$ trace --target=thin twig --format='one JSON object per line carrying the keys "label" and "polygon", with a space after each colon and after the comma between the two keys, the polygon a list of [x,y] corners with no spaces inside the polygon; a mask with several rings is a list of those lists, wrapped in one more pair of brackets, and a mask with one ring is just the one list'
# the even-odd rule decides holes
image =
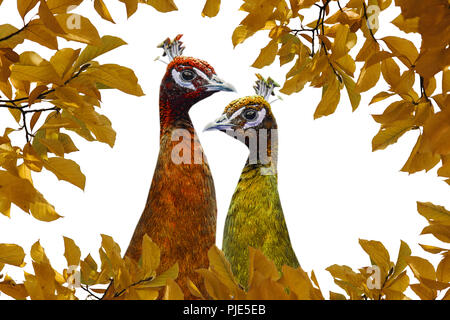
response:
{"label": "thin twig", "polygon": [[20,29],[13,33],[9,34],[9,35],[2,38],[0,38],[0,42],[5,41],[11,38],[16,35],[25,30],[25,29],[28,25],[30,23],[25,24],[21,29]]}
{"label": "thin twig", "polygon": [[138,281],[132,284],[128,287],[120,291],[115,293],[114,296],[115,298],[120,296],[121,295],[127,290],[132,287],[139,285],[139,284],[153,280],[154,278],[152,275],[151,277],[144,279]]}
{"label": "thin twig", "polygon": [[89,288],[89,286],[83,287],[85,286],[80,285],[81,288],[88,293],[89,293],[88,298],[91,297],[92,297],[98,300],[101,300],[101,298],[95,295]]}
{"label": "thin twig", "polygon": [[367,14],[367,8],[365,3],[363,0],[363,4],[364,16],[366,20],[366,23],[372,38],[373,38],[376,43],[378,43],[377,39],[375,37],[372,29],[369,22]]}

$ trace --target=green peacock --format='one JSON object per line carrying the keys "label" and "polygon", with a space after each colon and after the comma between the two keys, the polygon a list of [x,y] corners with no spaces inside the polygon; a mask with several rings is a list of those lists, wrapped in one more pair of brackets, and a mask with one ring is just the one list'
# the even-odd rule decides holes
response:
{"label": "green peacock", "polygon": [[284,264],[295,268],[299,267],[299,262],[292,247],[278,192],[277,159],[278,145],[277,124],[268,101],[278,83],[269,78],[266,80],[257,74],[258,79],[255,86],[256,95],[240,98],[231,102],[225,109],[220,118],[206,126],[205,131],[218,130],[224,132],[245,143],[251,152],[242,172],[237,186],[231,201],[226,219],[223,237],[223,251],[230,263],[234,274],[241,285],[247,287],[249,272],[249,246],[261,250],[265,256],[274,261],[279,271]]}

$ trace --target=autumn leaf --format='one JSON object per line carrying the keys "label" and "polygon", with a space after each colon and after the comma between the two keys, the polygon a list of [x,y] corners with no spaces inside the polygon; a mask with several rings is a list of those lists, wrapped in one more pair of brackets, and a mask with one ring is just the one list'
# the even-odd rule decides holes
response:
{"label": "autumn leaf", "polygon": [[20,246],[13,244],[0,244],[0,263],[13,265],[16,266],[20,266],[23,264],[25,255],[24,251]]}
{"label": "autumn leaf", "polygon": [[262,68],[265,66],[272,64],[275,59],[276,55],[278,51],[278,45],[277,41],[273,40],[271,40],[268,44],[267,46],[262,49],[261,50],[259,55],[255,61],[252,65],[252,67],[257,68]]}
{"label": "autumn leaf", "polygon": [[179,10],[173,0],[144,0],[146,4],[147,4],[153,7],[157,10],[161,12],[169,12]]}
{"label": "autumn leaf", "polygon": [[115,23],[108,9],[103,1],[104,0],[94,0],[94,8],[100,16],[104,19],[113,23]]}
{"label": "autumn leaf", "polygon": [[340,95],[339,82],[334,75],[330,75],[331,79],[329,84],[323,88],[323,92],[321,101],[318,105],[314,114],[314,119],[320,118],[320,117],[329,115],[335,112],[340,99]]}
{"label": "autumn leaf", "polygon": [[72,160],[57,157],[53,157],[44,162],[44,167],[48,170],[54,173],[59,180],[64,180],[78,187],[84,191],[86,177],[84,175],[81,171],[79,165]]}
{"label": "autumn leaf", "polygon": [[65,250],[64,255],[66,259],[68,267],[69,266],[78,266],[80,262],[81,252],[79,248],[72,239],[65,237],[63,237]]}
{"label": "autumn leaf", "polygon": [[81,53],[75,63],[73,67],[74,69],[78,69],[82,65],[90,61],[103,54],[121,46],[127,43],[121,39],[117,37],[111,36],[103,36],[101,39],[101,44],[96,46],[88,45]]}
{"label": "autumn leaf", "polygon": [[202,16],[205,17],[205,16],[210,17],[215,17],[218,13],[220,9],[220,6],[221,0],[206,0],[205,6],[204,7],[202,11]]}
{"label": "autumn leaf", "polygon": [[400,137],[413,128],[412,120],[406,119],[408,120],[402,120],[396,121],[391,124],[387,127],[382,127],[375,137],[373,138],[372,143],[372,151],[380,150],[384,149],[390,145],[396,143]]}
{"label": "autumn leaf", "polygon": [[17,0],[17,8],[19,13],[22,18],[23,19],[24,19],[26,14],[35,7],[39,0]]}

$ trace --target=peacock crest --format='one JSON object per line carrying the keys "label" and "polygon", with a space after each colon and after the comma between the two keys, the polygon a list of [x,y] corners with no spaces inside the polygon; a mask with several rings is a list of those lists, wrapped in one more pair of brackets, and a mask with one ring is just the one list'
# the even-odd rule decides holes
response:
{"label": "peacock crest", "polygon": [[267,102],[271,95],[275,95],[274,90],[276,87],[280,87],[280,85],[273,80],[270,76],[267,80],[259,74],[256,74],[256,75],[258,79],[255,84],[254,88],[257,95],[262,96]]}
{"label": "peacock crest", "polygon": [[162,48],[164,51],[163,56],[167,56],[169,60],[169,62],[173,60],[176,56],[181,56],[185,48],[182,41],[180,41],[180,40],[183,35],[179,34],[172,40],[171,41],[169,37],[161,43],[158,47],[158,48]]}

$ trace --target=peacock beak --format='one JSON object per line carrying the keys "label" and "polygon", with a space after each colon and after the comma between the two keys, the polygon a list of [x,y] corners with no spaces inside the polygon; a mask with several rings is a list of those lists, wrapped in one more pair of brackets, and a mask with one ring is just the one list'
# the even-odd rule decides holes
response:
{"label": "peacock beak", "polygon": [[216,92],[221,91],[236,92],[236,91],[235,87],[231,84],[224,81],[215,75],[213,75],[213,76],[206,85],[203,86],[206,88],[206,91],[211,91]]}
{"label": "peacock beak", "polygon": [[233,129],[233,125],[227,117],[226,115],[222,115],[221,117],[210,123],[205,127],[203,131],[210,131],[214,130],[225,131],[232,129]]}

